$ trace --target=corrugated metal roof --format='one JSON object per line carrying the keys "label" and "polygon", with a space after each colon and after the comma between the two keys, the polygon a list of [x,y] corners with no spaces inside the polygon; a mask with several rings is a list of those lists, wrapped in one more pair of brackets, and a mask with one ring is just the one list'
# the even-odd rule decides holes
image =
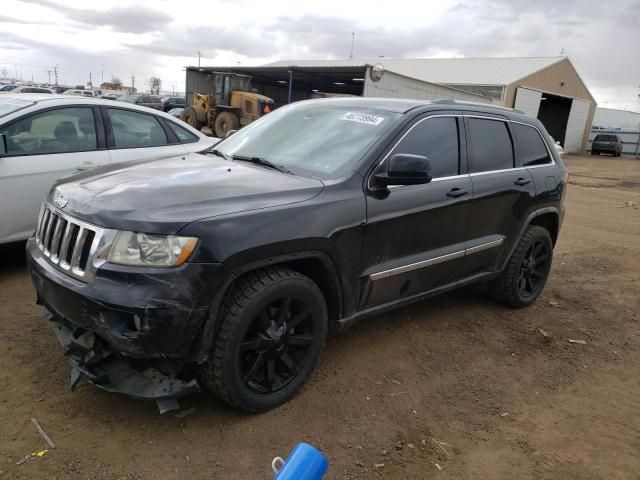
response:
{"label": "corrugated metal roof", "polygon": [[266,66],[330,67],[363,66],[380,63],[387,69],[396,73],[424,81],[445,84],[506,85],[560,61],[566,57],[512,57],[510,58],[401,58],[397,59],[389,58],[332,60],[284,60],[271,63]]}

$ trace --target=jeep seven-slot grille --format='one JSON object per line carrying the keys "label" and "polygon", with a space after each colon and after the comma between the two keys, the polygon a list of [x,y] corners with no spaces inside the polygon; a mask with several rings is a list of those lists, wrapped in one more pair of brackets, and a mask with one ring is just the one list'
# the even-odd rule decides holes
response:
{"label": "jeep seven-slot grille", "polygon": [[41,210],[36,229],[36,240],[40,249],[50,262],[58,266],[64,271],[72,276],[81,279],[85,274],[92,250],[92,246],[97,240],[97,232],[87,224],[64,214],[45,203]]}

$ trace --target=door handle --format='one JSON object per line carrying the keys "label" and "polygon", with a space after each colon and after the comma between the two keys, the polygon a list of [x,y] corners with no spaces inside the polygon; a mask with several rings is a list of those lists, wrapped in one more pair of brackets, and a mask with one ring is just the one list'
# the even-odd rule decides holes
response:
{"label": "door handle", "polygon": [[531,180],[520,177],[514,183],[515,185],[522,186],[529,184],[531,181]]}
{"label": "door handle", "polygon": [[468,189],[463,189],[459,188],[455,187],[457,188],[453,188],[446,194],[448,197],[457,198],[463,196],[469,193]]}
{"label": "door handle", "polygon": [[85,164],[78,165],[76,168],[77,171],[81,172],[90,170],[97,167],[99,165],[87,163],[83,163]]}

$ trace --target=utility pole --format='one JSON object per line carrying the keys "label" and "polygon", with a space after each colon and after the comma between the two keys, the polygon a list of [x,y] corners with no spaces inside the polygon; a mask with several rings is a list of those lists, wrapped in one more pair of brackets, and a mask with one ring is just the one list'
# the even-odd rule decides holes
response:
{"label": "utility pole", "polygon": [[352,59],[353,58],[354,50],[354,46],[355,32],[352,32],[352,39],[351,46],[350,57],[348,58]]}
{"label": "utility pole", "polygon": [[52,74],[51,70],[49,70],[47,71],[48,77],[48,85],[51,85],[51,72]]}
{"label": "utility pole", "polygon": [[92,72],[89,72],[89,85],[91,89],[93,87],[92,82]]}
{"label": "utility pole", "polygon": [[202,66],[201,65],[201,52],[199,51],[197,52],[198,58],[198,67]]}
{"label": "utility pole", "polygon": [[563,46],[560,53],[560,55],[561,57],[566,56],[564,55],[565,51],[564,47]]}
{"label": "utility pole", "polygon": [[58,66],[57,63],[54,67],[54,73],[55,81],[55,85],[58,85]]}
{"label": "utility pole", "polygon": [[132,94],[135,90],[135,76],[133,73],[131,77],[130,77],[132,82],[131,84],[132,92],[131,92]]}

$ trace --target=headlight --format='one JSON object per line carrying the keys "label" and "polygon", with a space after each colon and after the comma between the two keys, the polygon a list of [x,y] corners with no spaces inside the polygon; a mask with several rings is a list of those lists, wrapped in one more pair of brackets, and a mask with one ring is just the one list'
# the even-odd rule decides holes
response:
{"label": "headlight", "polygon": [[118,231],[113,242],[108,254],[107,261],[113,263],[127,265],[161,267],[179,266],[187,260],[197,245],[198,239],[194,237],[189,237],[154,235],[124,231]]}

